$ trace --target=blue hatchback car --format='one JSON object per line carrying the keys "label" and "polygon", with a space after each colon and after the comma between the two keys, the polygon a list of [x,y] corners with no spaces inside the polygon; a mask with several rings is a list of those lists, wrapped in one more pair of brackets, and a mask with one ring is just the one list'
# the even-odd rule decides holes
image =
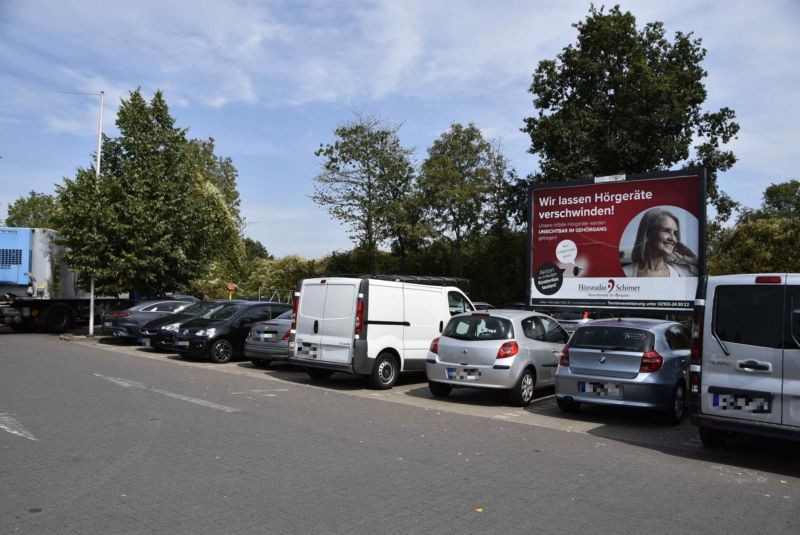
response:
{"label": "blue hatchback car", "polygon": [[677,322],[648,319],[617,319],[613,320],[597,320],[578,326],[562,352],[555,379],[555,387],[558,406],[565,411],[576,411],[582,403],[638,407],[659,410],[671,424],[680,422],[686,412],[688,367],[690,353],[691,333],[687,327]]}

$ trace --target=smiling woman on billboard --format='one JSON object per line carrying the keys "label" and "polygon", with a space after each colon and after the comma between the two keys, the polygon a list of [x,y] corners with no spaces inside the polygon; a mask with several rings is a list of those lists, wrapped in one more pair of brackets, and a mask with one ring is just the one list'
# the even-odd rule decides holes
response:
{"label": "smiling woman on billboard", "polygon": [[[691,247],[681,241],[681,217],[685,220],[690,219],[696,226],[696,218],[678,207],[669,207],[657,206],[647,210],[632,220],[623,235],[622,244],[631,244],[630,235],[637,219],[639,220],[635,238],[631,247],[621,247],[620,254],[625,275],[629,277],[696,277],[698,257]],[[675,213],[680,213],[680,219]],[[689,236],[696,235],[690,232]]]}

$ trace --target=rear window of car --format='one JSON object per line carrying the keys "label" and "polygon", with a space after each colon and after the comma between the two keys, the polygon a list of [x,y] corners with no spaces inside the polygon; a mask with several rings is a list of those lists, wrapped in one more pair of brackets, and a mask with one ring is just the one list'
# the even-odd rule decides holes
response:
{"label": "rear window of car", "polygon": [[781,348],[782,342],[783,286],[748,286],[726,285],[717,287],[714,306],[714,332],[725,342],[772,348]]}
{"label": "rear window of car", "polygon": [[484,315],[471,315],[452,318],[444,330],[443,335],[447,337],[462,340],[501,340],[513,338],[513,327],[509,320],[492,316]]}
{"label": "rear window of car", "polygon": [[645,352],[652,348],[653,342],[653,335],[648,331],[633,328],[600,326],[589,326],[576,329],[568,345],[575,348],[598,349],[618,351]]}
{"label": "rear window of car", "polygon": [[279,319],[283,320],[286,319],[291,320],[293,316],[293,311],[290,309],[286,311],[277,316],[275,319]]}

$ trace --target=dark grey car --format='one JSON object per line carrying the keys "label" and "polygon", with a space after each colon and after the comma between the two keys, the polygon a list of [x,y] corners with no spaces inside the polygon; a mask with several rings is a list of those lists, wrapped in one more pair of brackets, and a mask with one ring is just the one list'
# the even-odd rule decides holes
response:
{"label": "dark grey car", "polygon": [[154,319],[173,313],[178,312],[187,307],[197,300],[191,296],[184,299],[165,299],[144,301],[124,310],[105,313],[102,318],[102,333],[133,340],[137,340],[140,335],[140,330],[143,325]]}
{"label": "dark grey car", "polygon": [[581,403],[627,406],[660,410],[671,423],[679,423],[686,411],[688,364],[691,337],[689,329],[678,322],[647,319],[621,319],[617,320],[597,320],[577,327],[562,354],[556,376],[556,396],[559,407],[567,412],[577,410]]}
{"label": "dark grey car", "polygon": [[254,366],[266,368],[274,361],[288,361],[290,348],[290,331],[294,312],[290,309],[271,320],[255,323],[252,327],[245,341],[244,352],[245,356],[250,359]]}

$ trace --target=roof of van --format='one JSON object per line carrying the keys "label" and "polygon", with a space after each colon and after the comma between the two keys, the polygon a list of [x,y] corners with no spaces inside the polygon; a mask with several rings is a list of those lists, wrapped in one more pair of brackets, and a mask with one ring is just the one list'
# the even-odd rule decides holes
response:
{"label": "roof of van", "polygon": [[436,286],[454,286],[466,292],[470,289],[470,280],[465,278],[439,276],[403,275],[387,274],[333,274],[317,278],[332,278],[337,277],[348,278],[371,279]]}

